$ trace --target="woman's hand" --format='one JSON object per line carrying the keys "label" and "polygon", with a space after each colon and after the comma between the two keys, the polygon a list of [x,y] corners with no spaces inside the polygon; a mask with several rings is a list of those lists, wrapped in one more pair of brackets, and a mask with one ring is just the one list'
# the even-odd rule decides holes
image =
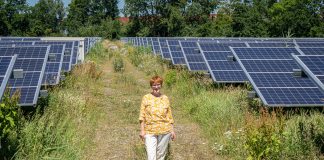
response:
{"label": "woman's hand", "polygon": [[171,132],[171,137],[172,141],[174,141],[176,137],[176,135],[174,131]]}
{"label": "woman's hand", "polygon": [[140,136],[141,139],[144,140],[145,132],[146,131],[141,131],[139,136]]}

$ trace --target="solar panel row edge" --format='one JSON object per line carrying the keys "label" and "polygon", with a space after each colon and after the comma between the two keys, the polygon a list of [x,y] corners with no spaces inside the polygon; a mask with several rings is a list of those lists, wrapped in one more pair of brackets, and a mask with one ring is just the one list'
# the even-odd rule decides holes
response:
{"label": "solar panel row edge", "polygon": [[13,55],[15,56],[12,56],[12,58],[6,72],[4,77],[3,78],[0,88],[0,100],[1,100],[4,93],[6,89],[8,80],[9,80],[9,78],[11,75],[14,65],[15,62],[17,58],[17,55]]}
{"label": "solar panel row edge", "polygon": [[308,76],[310,76],[313,81],[315,81],[318,86],[324,91],[324,85],[318,77],[314,75],[312,71],[311,71],[307,65],[305,65],[299,57],[308,56],[310,55],[293,55],[293,57],[305,72]]}
{"label": "solar panel row edge", "polygon": [[[255,83],[253,79],[249,73],[246,69],[240,58],[235,51],[233,47],[230,47],[231,50],[234,55],[235,59],[238,61],[244,72],[246,76],[256,92],[259,97],[262,101],[265,106],[272,107],[309,107],[324,106],[324,101],[322,102],[318,102],[313,104],[309,104],[305,103],[306,104],[296,103],[295,104],[289,103],[280,103],[282,104],[274,103],[269,103],[267,99],[267,98],[263,97],[266,96],[261,92],[268,92],[268,90],[271,95],[270,90],[275,90],[276,93],[286,89],[286,90],[290,88],[280,88],[282,87],[274,88],[261,88],[259,89],[257,85]],[[313,93],[315,93],[313,92],[319,93],[319,92],[324,95],[324,92],[321,90],[317,90],[320,89],[316,87],[310,88],[305,87],[307,88],[300,88],[304,90],[299,91],[301,92],[309,92],[306,90],[308,90]],[[288,97],[284,97],[285,94],[281,94],[283,95],[283,99]],[[297,88],[291,88],[294,89],[299,89]]]}

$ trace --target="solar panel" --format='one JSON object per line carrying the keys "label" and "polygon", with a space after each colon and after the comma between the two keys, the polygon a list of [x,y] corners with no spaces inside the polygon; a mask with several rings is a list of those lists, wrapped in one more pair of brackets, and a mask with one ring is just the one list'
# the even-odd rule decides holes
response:
{"label": "solar panel", "polygon": [[61,44],[63,45],[51,45],[50,48],[49,57],[47,61],[44,75],[42,83],[42,85],[56,85],[59,83],[62,66],[64,54],[65,46],[65,44]]}
{"label": "solar panel", "polygon": [[17,58],[15,63],[13,67],[15,69],[23,69],[23,74],[22,78],[16,78],[12,76],[9,79],[7,83],[9,87],[11,95],[17,91],[20,93],[20,97],[19,106],[34,106],[37,102],[38,96],[42,81],[49,52],[51,46],[21,46],[19,47],[0,47],[0,56],[11,56],[17,54]]}
{"label": "solar panel", "polygon": [[213,80],[217,83],[243,83],[247,81],[247,79],[242,69],[238,63],[238,62],[233,60],[235,59],[234,58],[229,58],[234,56],[233,55],[230,50],[229,46],[239,46],[246,47],[245,43],[228,43],[206,42],[199,42],[198,45],[199,46],[204,58],[207,63],[207,65],[208,69],[211,74]]}
{"label": "solar panel", "polygon": [[246,44],[244,43],[225,43],[209,42],[199,42],[200,48],[204,51],[230,51],[229,46],[234,47],[246,47]]}
{"label": "solar panel", "polygon": [[156,38],[155,37],[152,41],[152,45],[153,53],[156,55],[161,55],[161,51],[158,39]]}
{"label": "solar panel", "polygon": [[38,41],[42,39],[38,37],[0,37],[0,41],[16,41],[14,42],[21,41]]}
{"label": "solar panel", "polygon": [[161,52],[162,58],[167,59],[171,59],[171,57],[167,42],[167,39],[163,38],[159,38],[160,54]]}
{"label": "solar panel", "polygon": [[21,37],[1,37],[1,41],[23,41],[23,38]]}
{"label": "solar panel", "polygon": [[179,41],[184,57],[189,70],[192,71],[208,71],[207,65],[206,62],[203,57],[202,53],[201,53],[196,41],[186,41],[180,40],[182,41]]}
{"label": "solar panel", "polygon": [[186,63],[186,62],[178,40],[167,40],[168,45],[170,53],[171,59],[173,64],[178,65],[176,64],[185,65]]}
{"label": "solar panel", "polygon": [[15,56],[0,56],[0,100],[1,100],[7,85],[8,80],[12,71],[13,67],[17,57],[17,55],[13,55]]}
{"label": "solar panel", "polygon": [[15,40],[15,42],[9,41],[0,41],[0,46],[28,46],[33,45],[34,42],[24,42],[20,41],[16,42]]}
{"label": "solar panel", "polygon": [[318,48],[314,47],[312,48],[298,48],[306,55],[324,55],[324,47],[322,48]]}
{"label": "solar panel", "polygon": [[301,55],[295,48],[231,48],[236,59],[239,63],[258,95],[266,106],[275,107],[279,106],[281,107],[320,106],[324,106],[324,93],[312,80],[312,79],[306,76],[294,76],[293,70],[300,68],[294,59],[292,53],[296,55]]}
{"label": "solar panel", "polygon": [[324,92],[324,55],[297,55],[299,56],[294,56],[295,59],[298,63],[303,69],[306,73],[307,75],[314,79],[314,80],[322,89]]}
{"label": "solar panel", "polygon": [[75,54],[73,52],[74,41],[41,41],[39,42],[35,42],[35,45],[60,45],[65,44],[65,48],[63,62],[61,71],[62,70],[64,72],[69,72],[71,70],[72,66],[72,60],[73,56],[71,55]]}
{"label": "solar panel", "polygon": [[296,45],[292,42],[285,42],[287,43],[279,42],[269,42],[253,43],[249,43],[251,42],[248,43],[249,47],[293,47]]}
{"label": "solar panel", "polygon": [[297,42],[297,45],[300,47],[324,47],[324,42]]}
{"label": "solar panel", "polygon": [[38,37],[26,37],[28,38],[23,38],[23,41],[40,41],[42,39]]}
{"label": "solar panel", "polygon": [[295,41],[298,42],[324,42],[324,38],[295,38]]}

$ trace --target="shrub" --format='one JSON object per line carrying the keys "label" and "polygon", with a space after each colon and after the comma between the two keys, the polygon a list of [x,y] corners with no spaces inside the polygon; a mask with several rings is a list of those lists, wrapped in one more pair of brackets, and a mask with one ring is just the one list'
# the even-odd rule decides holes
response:
{"label": "shrub", "polygon": [[278,159],[281,148],[282,140],[283,126],[279,125],[279,121],[275,112],[269,113],[265,110],[262,110],[259,118],[248,113],[246,120],[246,138],[245,147],[248,153],[248,159],[252,160],[253,159],[259,159],[257,160],[266,159]]}
{"label": "shrub", "polygon": [[171,87],[174,83],[175,85],[176,80],[177,72],[174,70],[170,70],[166,73],[165,78],[165,83],[167,87]]}
{"label": "shrub", "polygon": [[[0,104],[0,158],[3,157],[10,156],[10,154],[16,150],[11,146],[12,141],[9,136],[12,135],[16,135],[16,134],[19,130],[20,109],[18,105],[19,98],[20,93],[19,91],[15,92],[12,96],[10,96],[10,92],[8,88],[2,98],[2,102]],[[14,136],[13,141],[17,140]]]}
{"label": "shrub", "polygon": [[116,57],[113,61],[113,65],[115,73],[116,72],[123,72],[124,70],[124,63],[122,57]]}

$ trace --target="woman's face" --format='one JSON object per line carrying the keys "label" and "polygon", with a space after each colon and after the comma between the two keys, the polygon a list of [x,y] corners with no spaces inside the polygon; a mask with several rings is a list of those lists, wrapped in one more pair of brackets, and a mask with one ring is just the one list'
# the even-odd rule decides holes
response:
{"label": "woman's face", "polygon": [[159,92],[161,88],[161,84],[159,83],[153,83],[151,87],[154,93],[155,92]]}

